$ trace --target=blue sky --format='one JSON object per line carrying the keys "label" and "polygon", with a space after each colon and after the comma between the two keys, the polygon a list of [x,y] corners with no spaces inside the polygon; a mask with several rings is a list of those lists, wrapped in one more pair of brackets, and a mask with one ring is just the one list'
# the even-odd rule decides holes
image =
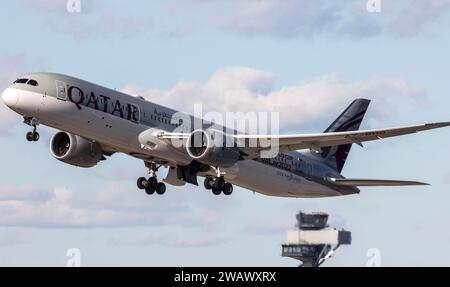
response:
{"label": "blue sky", "polygon": [[[381,13],[367,13],[365,0],[333,1],[207,1],[197,0],[175,1],[124,1],[81,0],[81,13],[67,13],[65,0],[21,1],[5,1],[0,12],[0,88],[4,90],[19,74],[36,71],[49,71],[69,74],[110,87],[145,96],[151,100],[189,111],[195,102],[202,102],[209,110],[280,111],[281,132],[321,132],[355,97],[369,97],[373,102],[363,127],[369,128],[449,120],[450,62],[450,1],[382,1]],[[66,165],[52,158],[48,150],[48,142],[54,131],[41,127],[42,140],[34,145],[25,141],[26,127],[20,118],[1,104],[0,111],[0,138],[2,163],[0,177],[0,266],[66,266],[66,251],[71,247],[80,248],[83,266],[134,266],[296,266],[296,261],[280,257],[281,246],[286,240],[286,231],[295,224],[295,213],[299,210],[329,212],[335,225],[352,231],[353,245],[342,247],[326,266],[366,266],[368,248],[379,248],[384,266],[450,265],[449,195],[450,183],[449,154],[450,130],[441,130],[365,144],[365,149],[354,147],[344,170],[347,177],[416,179],[432,183],[431,187],[362,189],[361,195],[327,199],[289,199],[266,197],[237,187],[231,197],[216,197],[200,188],[169,188],[164,197],[149,197],[135,189],[135,178],[146,174],[143,162],[117,154],[92,169],[81,169]]]}

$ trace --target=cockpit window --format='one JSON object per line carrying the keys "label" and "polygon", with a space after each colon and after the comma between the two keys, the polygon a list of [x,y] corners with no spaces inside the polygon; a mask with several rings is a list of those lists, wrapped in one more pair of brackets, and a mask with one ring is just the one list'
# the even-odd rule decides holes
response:
{"label": "cockpit window", "polygon": [[38,86],[38,82],[35,80],[30,79],[27,83],[28,85],[37,86]]}
{"label": "cockpit window", "polygon": [[28,82],[28,79],[23,78],[19,78],[21,79],[17,79],[17,80],[13,82],[15,83],[19,83],[24,84]]}

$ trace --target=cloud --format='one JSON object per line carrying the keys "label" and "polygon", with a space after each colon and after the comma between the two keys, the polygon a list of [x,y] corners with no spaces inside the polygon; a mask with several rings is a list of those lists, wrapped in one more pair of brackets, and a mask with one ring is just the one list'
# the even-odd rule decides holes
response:
{"label": "cloud", "polygon": [[327,75],[299,82],[279,88],[274,88],[275,77],[271,72],[245,67],[225,67],[218,70],[204,83],[180,80],[173,88],[166,90],[145,90],[131,84],[124,87],[123,92],[142,95],[152,101],[181,110],[193,112],[194,103],[202,103],[204,113],[212,111],[223,112],[233,111],[248,112],[280,112],[280,128],[294,128],[300,125],[325,120],[330,121],[330,115],[336,115],[356,98],[365,98],[374,99],[369,116],[381,119],[396,114],[387,104],[392,97],[404,98],[418,104],[424,101],[424,90],[411,86],[400,78],[372,77],[365,80],[352,83],[345,83],[335,75]]}
{"label": "cloud", "polygon": [[[396,13],[392,13],[386,28],[391,32],[399,36],[410,37],[415,35],[423,30],[428,26],[434,23],[442,24],[442,19],[450,15],[450,0],[428,0],[416,1],[413,3],[405,0],[403,1],[394,1],[386,2],[387,9],[391,9]],[[395,18],[394,15],[400,16]]]}
{"label": "cloud", "polygon": [[1,188],[0,198],[0,202],[3,201],[15,201],[38,202],[44,202],[51,199],[54,195],[53,193],[48,191],[33,184],[28,183],[22,186],[14,185],[3,185]]}
{"label": "cloud", "polygon": [[235,14],[230,16],[225,23],[232,30],[249,35],[265,34],[278,37],[291,37],[299,35],[306,36],[312,36],[325,30],[335,29],[336,25],[340,20],[339,15],[343,6],[337,1],[289,1],[245,1],[239,2],[236,6]]}
{"label": "cloud", "polygon": [[148,15],[141,17],[132,16],[122,11],[123,7],[116,7],[116,5],[103,1],[81,0],[81,11],[77,13],[69,13],[66,8],[67,0],[46,0],[42,1],[22,0],[21,3],[24,8],[34,12],[40,17],[40,24],[46,29],[59,34],[68,36],[77,41],[89,39],[113,39],[126,40],[146,35],[150,31],[153,26],[153,22]]}
{"label": "cloud", "polygon": [[219,220],[222,209],[216,207],[210,207],[207,201],[188,202],[187,194],[170,189],[164,196],[157,196],[149,197],[145,193],[110,185],[99,191],[93,190],[74,193],[69,189],[62,187],[58,187],[48,193],[35,186],[25,186],[14,188],[7,186],[0,187],[0,226],[13,226],[47,228],[113,227],[144,226],[180,226],[191,228],[207,229],[215,224]]}
{"label": "cloud", "polygon": [[41,23],[45,28],[71,37],[77,40],[94,39],[98,36],[123,39],[135,38],[145,36],[151,31],[163,36],[180,37],[212,27],[217,30],[225,30],[248,36],[266,36],[285,39],[298,37],[309,38],[326,35],[331,36],[345,36],[355,39],[362,39],[384,34],[396,37],[411,37],[435,27],[448,24],[446,18],[450,13],[450,0],[420,0],[413,3],[407,0],[386,1],[382,0],[382,13],[368,13],[366,6],[367,0],[328,1],[324,0],[287,0],[283,1],[269,0],[228,1],[221,3],[203,0],[185,1],[170,1],[159,8],[168,15],[167,19],[157,17],[155,22],[148,13],[143,16],[137,11],[130,10],[134,17],[127,16],[122,7],[113,2],[85,0],[81,1],[81,13],[68,13],[66,9],[67,0],[45,0],[41,1],[21,0],[22,7],[43,16]]}
{"label": "cloud", "polygon": [[192,235],[187,233],[179,234],[172,232],[148,231],[138,234],[133,234],[133,236],[127,237],[113,237],[108,240],[113,245],[135,245],[139,246],[160,245],[172,248],[206,247],[223,243],[228,240],[211,233],[201,233]]}
{"label": "cloud", "polygon": [[[269,36],[279,38],[286,38],[303,37],[308,38],[322,35],[347,36],[359,39],[378,35],[384,33],[397,37],[411,37],[425,30],[434,24],[439,25],[444,17],[450,15],[450,0],[422,0],[412,3],[406,0],[386,1],[381,1],[382,13],[368,13],[366,6],[367,0],[329,1],[288,0],[284,1],[270,0],[232,1],[227,9],[217,9],[216,14],[208,20],[218,26],[242,34],[250,36]],[[191,3],[205,5],[209,1],[191,2]],[[221,17],[221,21],[216,20]]]}
{"label": "cloud", "polygon": [[47,19],[44,25],[53,31],[61,34],[69,36],[76,40],[95,39],[99,37],[102,39],[108,38],[110,39],[127,40],[145,35],[152,26],[152,21],[149,19],[141,19],[111,11],[98,12],[94,15],[81,15],[64,18],[61,20]]}

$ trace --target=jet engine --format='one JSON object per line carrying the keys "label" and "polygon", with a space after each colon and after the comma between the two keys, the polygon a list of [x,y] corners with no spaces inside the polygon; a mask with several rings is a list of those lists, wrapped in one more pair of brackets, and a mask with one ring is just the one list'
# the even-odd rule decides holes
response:
{"label": "jet engine", "polygon": [[50,145],[50,150],[52,155],[57,159],[61,161],[75,166],[82,167],[92,167],[96,165],[100,160],[104,159],[102,151],[100,145],[97,143],[75,135],[65,132],[58,132],[51,138]]}
{"label": "jet engine", "polygon": [[224,168],[233,166],[241,157],[241,155],[238,148],[234,146],[234,141],[221,131],[215,130],[196,130],[192,132],[188,138],[186,146],[187,152],[191,158],[201,163]]}

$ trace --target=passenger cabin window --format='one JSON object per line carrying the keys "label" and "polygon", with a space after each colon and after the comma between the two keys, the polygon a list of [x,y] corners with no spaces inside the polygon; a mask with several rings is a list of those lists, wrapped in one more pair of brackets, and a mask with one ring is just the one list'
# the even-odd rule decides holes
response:
{"label": "passenger cabin window", "polygon": [[28,82],[28,79],[27,79],[21,78],[23,79],[18,79],[15,81],[13,82],[16,83],[24,84]]}
{"label": "passenger cabin window", "polygon": [[38,82],[34,80],[30,80],[26,83],[29,85],[36,86],[38,86]]}

